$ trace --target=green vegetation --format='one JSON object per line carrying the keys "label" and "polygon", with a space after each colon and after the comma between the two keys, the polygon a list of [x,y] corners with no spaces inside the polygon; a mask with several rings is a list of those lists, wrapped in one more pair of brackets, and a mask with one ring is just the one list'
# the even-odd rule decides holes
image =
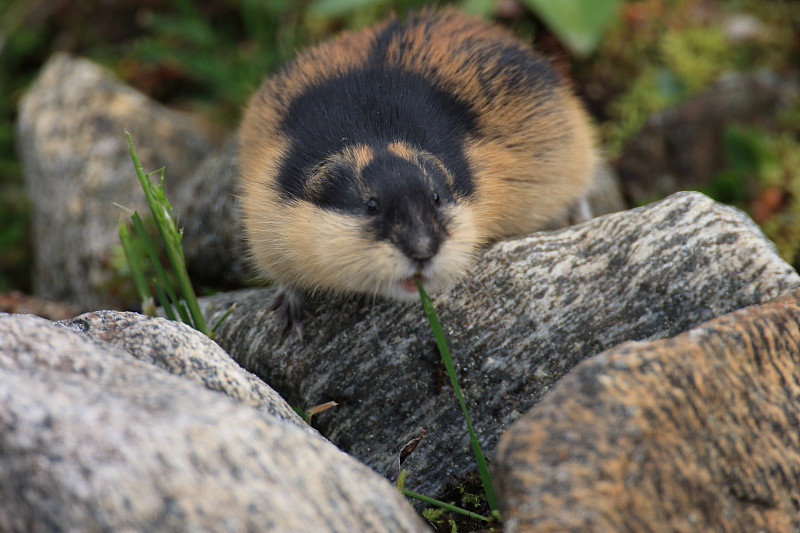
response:
{"label": "green vegetation", "polygon": [[[401,490],[405,496],[430,504],[442,510],[455,512],[477,520],[485,521],[489,521],[489,518],[470,511],[466,510],[455,505],[440,501],[414,492],[406,489]],[[442,513],[435,513],[440,517]]]}
{"label": "green vegetation", "polygon": [[487,501],[492,511],[498,510],[497,500],[491,480],[488,468],[476,434],[473,428],[461,390],[457,380],[457,376],[445,337],[440,323],[430,300],[419,281],[416,281],[424,311],[432,329],[441,356],[465,419],[469,433],[472,446]]}
{"label": "green vegetation", "polygon": [[[153,292],[157,296],[166,317],[172,320],[180,320],[212,338],[214,332],[231,310],[229,310],[211,330],[207,328],[189,277],[182,248],[182,230],[173,209],[164,192],[164,168],[145,174],[135,149],[130,134],[125,132],[135,170],[149,205],[152,217],[167,255],[171,269],[168,273],[160,258],[160,254],[147,231],[141,218],[137,212],[132,212],[132,220],[137,239],[135,242],[124,221],[120,220],[119,233],[131,273],[141,298],[143,311],[152,316],[156,315]],[[157,173],[160,177],[160,183],[154,184],[149,177]],[[154,274],[147,275],[147,258]],[[146,253],[146,259],[139,254],[143,248]]]}
{"label": "green vegetation", "polygon": [[679,103],[706,88],[723,73],[735,67],[734,59],[729,52],[725,37],[721,29],[696,26],[679,31],[666,31],[659,41],[658,60],[646,66],[625,92],[608,106],[609,114],[616,119],[606,125],[606,147],[610,154],[620,154],[627,141],[640,131],[646,119],[655,112]]}
{"label": "green vegetation", "polygon": [[716,175],[712,183],[701,191],[725,202],[746,209],[761,227],[767,237],[774,242],[781,256],[789,262],[796,262],[800,248],[800,142],[796,136],[787,132],[779,133],[769,133],[757,128],[732,125],[725,130],[724,141],[729,166]]}
{"label": "green vegetation", "polygon": [[549,0],[524,0],[525,4],[531,8],[578,58],[586,58],[594,51],[607,28],[615,21],[619,5],[619,0],[560,0],[556,2]]}

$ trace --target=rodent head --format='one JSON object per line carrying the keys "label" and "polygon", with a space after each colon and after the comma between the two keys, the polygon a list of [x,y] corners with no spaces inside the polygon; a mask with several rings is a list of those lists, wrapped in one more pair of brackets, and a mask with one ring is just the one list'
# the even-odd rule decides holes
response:
{"label": "rodent head", "polygon": [[[415,279],[419,279],[427,290],[435,291],[445,287],[463,274],[471,262],[478,242],[468,209],[469,198],[458,198],[453,192],[452,177],[440,160],[433,155],[398,141],[378,149],[362,145],[348,147],[310,168],[303,194],[324,223],[315,225],[310,235],[300,236],[315,241],[302,248],[315,255],[313,276],[334,289],[383,295],[399,299],[414,299],[417,294]],[[298,282],[312,287],[314,281]]]}

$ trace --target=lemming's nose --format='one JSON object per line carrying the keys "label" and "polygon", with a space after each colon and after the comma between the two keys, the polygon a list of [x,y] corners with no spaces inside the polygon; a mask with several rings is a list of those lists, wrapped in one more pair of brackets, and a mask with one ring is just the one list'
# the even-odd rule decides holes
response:
{"label": "lemming's nose", "polygon": [[408,258],[415,262],[420,270],[424,268],[428,264],[438,251],[439,245],[438,241],[427,232],[421,231],[417,231],[410,235],[403,244],[403,251]]}

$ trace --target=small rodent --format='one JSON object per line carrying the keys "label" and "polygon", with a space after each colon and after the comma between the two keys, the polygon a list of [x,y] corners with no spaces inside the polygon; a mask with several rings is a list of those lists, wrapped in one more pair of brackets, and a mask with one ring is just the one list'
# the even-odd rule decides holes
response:
{"label": "small rodent", "polygon": [[274,307],[282,309],[283,327],[300,324],[305,294],[320,291],[382,295],[399,299],[417,298],[416,279],[429,291],[439,291],[466,274],[481,246],[505,237],[533,232],[573,208],[585,195],[597,162],[594,138],[586,113],[570,89],[542,57],[501,28],[451,9],[427,9],[409,15],[404,23],[394,16],[371,28],[347,32],[304,51],[264,81],[248,103],[239,131],[239,158],[242,181],[243,222],[253,261],[265,276],[283,285]]}

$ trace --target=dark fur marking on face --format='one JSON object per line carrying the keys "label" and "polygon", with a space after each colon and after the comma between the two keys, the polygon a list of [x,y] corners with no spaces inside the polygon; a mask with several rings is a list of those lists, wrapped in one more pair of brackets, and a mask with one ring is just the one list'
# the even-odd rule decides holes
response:
{"label": "dark fur marking on face", "polygon": [[398,68],[372,65],[323,82],[308,89],[291,104],[281,124],[291,140],[291,147],[281,166],[277,180],[278,188],[284,198],[303,198],[304,182],[309,168],[349,145],[385,146],[392,141],[402,141],[438,156],[454,176],[454,188],[459,196],[469,196],[475,191],[470,169],[460,143],[452,141],[477,134],[475,113],[465,104],[416,74],[402,71]]}
{"label": "dark fur marking on face", "polygon": [[443,206],[456,201],[445,185],[443,175],[434,175],[440,171],[433,167],[426,168],[388,152],[381,152],[363,171],[362,176],[367,188],[363,193],[377,202],[377,211],[370,216],[367,226],[376,240],[388,241],[395,245],[409,257],[416,260],[434,255],[447,234],[447,218]]}

